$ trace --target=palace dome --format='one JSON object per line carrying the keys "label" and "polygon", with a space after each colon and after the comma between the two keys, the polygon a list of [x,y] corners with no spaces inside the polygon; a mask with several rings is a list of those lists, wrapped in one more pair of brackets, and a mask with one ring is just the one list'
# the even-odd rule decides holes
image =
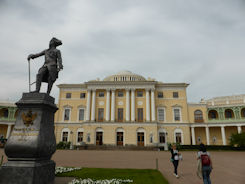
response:
{"label": "palace dome", "polygon": [[121,71],[113,75],[111,75],[105,78],[104,81],[146,81],[146,80],[143,76],[133,73],[129,71]]}

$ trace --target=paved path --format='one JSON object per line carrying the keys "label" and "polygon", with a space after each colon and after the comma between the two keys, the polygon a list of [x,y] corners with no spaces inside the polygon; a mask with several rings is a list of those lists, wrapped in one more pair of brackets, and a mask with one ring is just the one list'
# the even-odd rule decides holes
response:
{"label": "paved path", "polygon": [[[56,162],[57,166],[93,167],[96,168],[134,168],[147,169],[145,168],[156,169],[156,158],[158,159],[159,165],[159,169],[163,175],[167,178],[170,184],[202,184],[202,180],[198,179],[196,175],[196,152],[186,151],[182,153],[183,157],[183,161],[181,161],[178,169],[180,177],[181,178],[177,179],[173,176],[173,167],[170,161],[170,153],[161,151],[162,152],[154,151],[112,151],[72,150],[57,150],[52,159]],[[210,152],[213,162],[214,169],[211,175],[212,183],[217,184],[245,184],[245,152]],[[3,153],[3,149],[0,149],[0,155],[4,154]],[[6,156],[5,159],[6,162]]]}

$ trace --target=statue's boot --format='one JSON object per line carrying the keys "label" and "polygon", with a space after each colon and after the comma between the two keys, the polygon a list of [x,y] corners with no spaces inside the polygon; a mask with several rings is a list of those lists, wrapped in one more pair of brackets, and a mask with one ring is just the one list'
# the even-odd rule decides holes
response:
{"label": "statue's boot", "polygon": [[47,94],[50,94],[52,87],[54,82],[50,81],[49,80],[48,85]]}
{"label": "statue's boot", "polygon": [[33,93],[39,93],[41,85],[41,80],[38,76],[37,74],[36,85],[36,90],[34,91],[31,92]]}

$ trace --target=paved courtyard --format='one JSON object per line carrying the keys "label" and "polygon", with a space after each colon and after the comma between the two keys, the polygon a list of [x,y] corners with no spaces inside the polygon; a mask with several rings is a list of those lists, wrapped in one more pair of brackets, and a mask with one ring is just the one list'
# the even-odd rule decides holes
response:
{"label": "paved courtyard", "polygon": [[[145,168],[156,169],[156,158],[158,161],[159,169],[163,175],[167,178],[170,184],[202,184],[202,180],[199,179],[196,175],[196,152],[188,151],[182,152],[183,157],[183,161],[180,162],[179,168],[179,172],[180,178],[176,179],[173,175],[173,167],[170,161],[170,152],[146,151],[109,151],[71,150],[57,150],[52,159],[56,162],[57,166],[93,167],[96,168],[132,168],[147,169]],[[245,184],[245,152],[210,152],[213,162],[214,169],[211,176],[212,183],[217,184]],[[3,149],[0,149],[0,156],[4,154]],[[6,156],[3,161],[6,162]]]}

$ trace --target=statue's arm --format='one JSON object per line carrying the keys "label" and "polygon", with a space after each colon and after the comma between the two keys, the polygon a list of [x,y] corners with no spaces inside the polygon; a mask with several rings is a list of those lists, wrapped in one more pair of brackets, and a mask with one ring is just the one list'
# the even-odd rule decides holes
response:
{"label": "statue's arm", "polygon": [[62,70],[63,68],[62,60],[61,53],[58,49],[57,54],[57,58],[58,70]]}
{"label": "statue's arm", "polygon": [[45,55],[45,50],[41,52],[36,54],[30,54],[27,59],[28,59],[29,62],[30,59],[34,59],[41,56]]}

